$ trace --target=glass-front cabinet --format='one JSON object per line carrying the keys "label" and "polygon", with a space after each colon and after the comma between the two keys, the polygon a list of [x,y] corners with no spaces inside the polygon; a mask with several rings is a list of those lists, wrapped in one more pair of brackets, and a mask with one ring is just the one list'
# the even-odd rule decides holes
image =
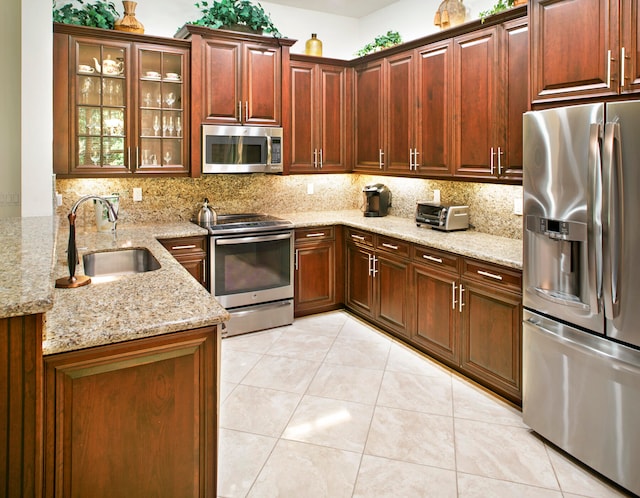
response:
{"label": "glass-front cabinet", "polygon": [[153,43],[144,43],[149,37],[138,35],[104,33],[104,40],[94,35],[103,31],[91,29],[92,38],[85,36],[87,28],[54,25],[54,172],[61,176],[102,176],[140,174],[168,174],[182,176],[189,174],[188,105],[189,47],[174,46],[173,40],[168,39],[166,44],[158,43],[158,37],[153,37]]}

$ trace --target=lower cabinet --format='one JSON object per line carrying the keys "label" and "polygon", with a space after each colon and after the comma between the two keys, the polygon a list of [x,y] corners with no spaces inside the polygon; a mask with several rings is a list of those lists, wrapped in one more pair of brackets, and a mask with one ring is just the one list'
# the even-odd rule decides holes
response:
{"label": "lower cabinet", "polygon": [[294,304],[295,316],[301,316],[336,309],[342,307],[343,297],[342,243],[336,245],[336,240],[341,240],[342,229],[338,226],[333,227],[317,227],[306,229],[299,229],[295,231],[295,266],[294,289]]}
{"label": "lower cabinet", "polygon": [[207,266],[207,236],[196,236],[190,237],[167,239],[158,240],[175,258],[179,262],[197,279],[205,288],[209,289]]}
{"label": "lower cabinet", "polygon": [[45,446],[44,473],[44,497],[90,496],[94,498],[148,496],[171,498],[181,496],[215,497],[216,491],[216,467],[219,366],[220,343],[214,326],[44,357]]}
{"label": "lower cabinet", "polygon": [[346,241],[346,306],[366,318],[370,318],[377,324],[403,338],[408,338],[409,317],[410,271],[409,250],[410,244],[396,239],[371,234],[347,228]]}

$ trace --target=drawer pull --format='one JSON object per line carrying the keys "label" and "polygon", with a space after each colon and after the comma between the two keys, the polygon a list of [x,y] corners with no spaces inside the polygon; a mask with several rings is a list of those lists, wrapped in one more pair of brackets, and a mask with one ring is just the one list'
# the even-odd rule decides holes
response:
{"label": "drawer pull", "polygon": [[455,310],[456,308],[457,303],[456,296],[458,287],[455,282],[452,282],[452,309]]}
{"label": "drawer pull", "polygon": [[484,276],[497,280],[503,280],[503,278],[501,275],[495,274],[481,270],[477,270],[477,273],[483,276]]}
{"label": "drawer pull", "polygon": [[364,236],[354,235],[356,234],[351,234],[351,237],[354,239],[364,241],[365,239],[365,237]]}
{"label": "drawer pull", "polygon": [[389,244],[387,243],[383,243],[382,245],[383,247],[395,250],[398,250],[398,246],[396,245]]}
{"label": "drawer pull", "polygon": [[306,234],[307,239],[308,238],[321,237],[325,236],[325,234],[324,232],[320,232],[318,233],[314,233]]}
{"label": "drawer pull", "polygon": [[443,263],[443,260],[440,258],[435,257],[430,255],[423,255],[422,257],[425,259],[441,264]]}
{"label": "drawer pull", "polygon": [[195,244],[190,244],[192,245],[185,245],[173,246],[172,245],[171,250],[178,250],[189,249],[193,249],[197,247]]}

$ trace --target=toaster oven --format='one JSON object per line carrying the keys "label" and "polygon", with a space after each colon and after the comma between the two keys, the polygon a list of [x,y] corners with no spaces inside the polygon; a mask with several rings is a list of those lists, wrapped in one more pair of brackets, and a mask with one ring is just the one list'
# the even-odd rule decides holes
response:
{"label": "toaster oven", "polygon": [[438,203],[428,202],[419,202],[417,204],[415,220],[418,227],[422,225],[427,225],[436,230],[447,231],[465,230],[469,228],[469,219],[468,206],[452,205],[446,205]]}

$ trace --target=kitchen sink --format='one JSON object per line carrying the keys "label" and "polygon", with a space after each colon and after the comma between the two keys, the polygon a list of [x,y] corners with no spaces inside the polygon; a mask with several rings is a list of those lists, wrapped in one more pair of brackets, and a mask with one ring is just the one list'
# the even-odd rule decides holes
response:
{"label": "kitchen sink", "polygon": [[160,264],[147,248],[133,248],[110,251],[106,251],[90,253],[83,256],[85,274],[92,277],[111,277],[146,272],[156,270],[160,268]]}

